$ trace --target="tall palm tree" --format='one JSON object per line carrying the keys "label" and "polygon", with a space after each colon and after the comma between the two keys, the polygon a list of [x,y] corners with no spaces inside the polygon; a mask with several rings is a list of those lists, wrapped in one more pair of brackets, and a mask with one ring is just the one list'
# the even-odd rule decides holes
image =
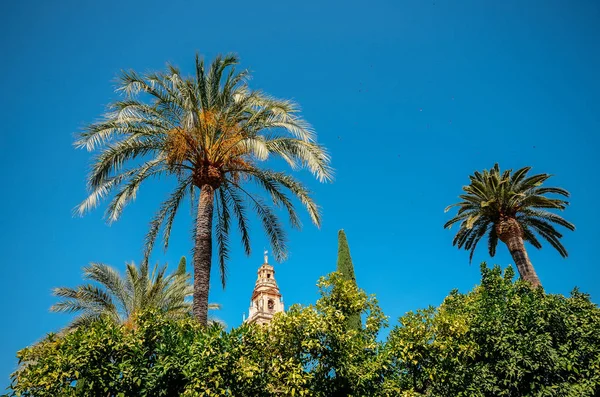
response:
{"label": "tall palm tree", "polygon": [[524,245],[525,240],[538,249],[542,246],[535,232],[553,246],[563,258],[569,255],[560,241],[562,234],[555,229],[554,224],[562,226],[570,230],[575,230],[574,225],[546,209],[564,210],[569,203],[565,200],[545,197],[549,193],[569,198],[569,192],[561,188],[540,186],[552,175],[542,174],[526,176],[532,167],[524,167],[512,173],[512,169],[502,172],[496,163],[492,169],[474,173],[470,178],[470,184],[462,188],[465,194],[458,196],[464,201],[448,206],[445,211],[449,210],[453,207],[459,207],[457,215],[443,225],[448,229],[454,224],[460,222],[460,226],[452,244],[470,251],[470,261],[479,241],[487,234],[489,254],[493,257],[499,240],[506,244],[518,269],[521,278],[528,281],[534,286],[541,285]]}
{"label": "tall palm tree", "polygon": [[[84,269],[84,279],[94,282],[73,288],[61,287],[53,289],[53,295],[64,298],[49,309],[54,312],[81,313],[65,329],[70,330],[90,323],[104,316],[109,318],[117,323],[125,323],[131,320],[133,314],[146,309],[154,308],[159,310],[169,317],[176,318],[191,315],[192,304],[185,298],[192,295],[193,288],[190,282],[190,276],[186,271],[186,264],[184,256],[180,262],[177,270],[170,275],[166,274],[167,267],[155,265],[151,272],[147,261],[142,262],[139,268],[132,263],[127,264],[125,277],[121,276],[113,267],[100,263],[92,263]],[[210,309],[218,309],[219,305],[211,304]]]}
{"label": "tall palm tree", "polygon": [[[122,72],[117,92],[124,94],[124,99],[113,102],[102,120],[89,126],[79,135],[76,146],[101,151],[95,158],[88,181],[90,196],[77,207],[81,215],[95,206],[112,191],[117,190],[107,209],[107,216],[110,222],[118,219],[125,205],[135,197],[142,182],[162,174],[176,178],[177,184],[167,200],[163,202],[151,223],[146,239],[146,259],[149,255],[162,228],[164,247],[167,248],[173,222],[182,201],[188,196],[195,211],[193,262],[194,268],[194,313],[201,323],[206,324],[209,294],[213,234],[216,239],[221,282],[225,287],[231,217],[236,218],[242,244],[247,255],[251,252],[247,213],[248,204],[259,217],[278,261],[286,257],[285,233],[276,214],[266,202],[246,185],[253,183],[267,192],[275,206],[286,208],[292,227],[300,228],[300,222],[292,202],[284,190],[291,192],[306,207],[313,223],[320,225],[319,210],[306,187],[287,174],[258,166],[272,156],[280,157],[294,169],[305,166],[321,181],[330,180],[332,175],[327,151],[315,141],[316,136],[309,124],[300,117],[297,105],[290,101],[276,99],[247,87],[248,71],[236,71],[237,56],[218,56],[207,69],[203,60],[196,56],[194,77],[183,77],[177,68],[168,66],[166,71],[141,75],[134,71]],[[131,163],[131,168],[124,169],[125,162]]]}

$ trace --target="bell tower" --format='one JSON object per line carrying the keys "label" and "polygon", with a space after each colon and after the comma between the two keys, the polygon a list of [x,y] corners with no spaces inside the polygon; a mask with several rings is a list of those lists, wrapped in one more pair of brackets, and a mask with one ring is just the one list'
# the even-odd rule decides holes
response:
{"label": "bell tower", "polygon": [[246,322],[251,323],[256,323],[261,325],[268,324],[276,313],[284,311],[284,305],[281,293],[274,277],[275,272],[273,266],[268,264],[267,250],[264,253],[264,262],[258,270],[258,275],[252,295],[250,304],[249,315]]}

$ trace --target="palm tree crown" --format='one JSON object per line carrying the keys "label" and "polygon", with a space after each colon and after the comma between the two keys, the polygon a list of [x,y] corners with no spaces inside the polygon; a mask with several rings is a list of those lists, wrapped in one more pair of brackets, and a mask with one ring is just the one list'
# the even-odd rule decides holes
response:
{"label": "palm tree crown", "polygon": [[[155,265],[150,273],[147,262],[143,262],[138,269],[132,262],[127,264],[125,277],[121,276],[115,269],[107,265],[99,263],[92,263],[84,269],[84,278],[95,283],[82,285],[75,288],[60,287],[53,290],[53,294],[63,299],[51,307],[52,312],[81,313],[67,326],[67,330],[88,324],[104,316],[109,318],[118,323],[124,323],[130,320],[133,314],[151,308],[158,309],[169,317],[183,317],[191,314],[191,303],[185,299],[192,295],[193,290],[190,280],[190,276],[185,269],[185,259],[182,258],[177,270],[170,275],[166,274],[167,267]],[[218,308],[218,304],[211,307]]]}
{"label": "palm tree crown", "polygon": [[563,199],[546,197],[547,194],[555,194],[565,197],[569,197],[568,191],[555,187],[541,187],[543,183],[552,176],[548,174],[527,175],[532,167],[525,167],[513,172],[509,170],[502,172],[496,163],[492,169],[474,173],[470,178],[470,184],[462,188],[465,194],[458,196],[464,201],[448,206],[445,211],[458,206],[458,213],[443,226],[448,229],[454,224],[460,222],[460,227],[453,240],[452,244],[470,251],[470,261],[480,240],[487,235],[489,254],[494,257],[499,239],[507,244],[522,276],[528,270],[519,268],[520,262],[527,253],[520,249],[518,240],[513,243],[511,239],[518,238],[528,242],[538,249],[542,246],[536,234],[548,242],[564,257],[568,255],[566,250],[560,241],[562,234],[555,228],[555,224],[574,231],[574,225],[546,209],[564,210],[569,203]]}
{"label": "palm tree crown", "polygon": [[[152,220],[146,239],[146,259],[150,253],[161,228],[166,249],[174,219],[181,202],[188,196],[195,208],[196,225],[194,231],[194,303],[199,305],[195,311],[202,322],[206,320],[213,234],[216,238],[221,281],[225,286],[231,218],[236,219],[243,247],[249,256],[251,250],[247,214],[248,205],[257,214],[268,236],[276,259],[281,260],[286,257],[285,234],[277,216],[268,204],[244,185],[248,182],[253,182],[268,193],[274,205],[284,207],[294,228],[301,226],[293,204],[284,190],[290,191],[306,208],[313,222],[320,226],[319,209],[304,186],[287,174],[261,168],[259,164],[274,156],[281,158],[293,168],[306,167],[322,182],[332,178],[328,155],[323,147],[316,143],[314,130],[298,115],[299,107],[291,101],[275,99],[259,91],[252,90],[247,86],[248,71],[236,71],[237,57],[230,55],[224,57],[218,56],[207,69],[203,60],[196,56],[196,72],[194,77],[183,77],[177,68],[169,65],[166,72],[141,75],[133,71],[122,72],[118,90],[125,98],[113,103],[102,121],[86,127],[75,144],[91,151],[100,150],[94,161],[88,181],[90,195],[77,209],[82,214],[93,208],[112,191],[117,191],[107,209],[108,221],[117,220],[126,204],[134,199],[142,182],[164,174],[176,177],[177,185]],[[123,168],[126,162],[133,163],[131,168]]]}

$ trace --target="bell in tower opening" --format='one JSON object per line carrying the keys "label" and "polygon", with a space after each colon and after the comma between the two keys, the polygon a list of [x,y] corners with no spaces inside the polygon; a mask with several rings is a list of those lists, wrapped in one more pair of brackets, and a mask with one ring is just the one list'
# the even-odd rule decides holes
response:
{"label": "bell in tower opening", "polygon": [[268,264],[267,250],[264,253],[264,262],[258,270],[258,275],[252,295],[250,304],[249,315],[245,322],[252,323],[256,323],[261,325],[268,324],[272,319],[275,313],[284,312],[284,305],[281,293],[274,277],[275,272],[273,266]]}

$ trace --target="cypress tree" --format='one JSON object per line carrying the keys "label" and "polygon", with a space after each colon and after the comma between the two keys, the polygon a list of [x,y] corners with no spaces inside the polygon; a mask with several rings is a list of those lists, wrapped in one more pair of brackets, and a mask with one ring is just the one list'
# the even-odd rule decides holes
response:
{"label": "cypress tree", "polygon": [[[353,263],[350,254],[350,252],[345,233],[342,228],[338,233],[338,247],[337,268],[337,272],[341,273],[344,280],[351,281],[357,288],[357,286]],[[360,329],[362,325],[361,322],[360,314],[351,314],[348,319],[348,329]]]}
{"label": "cypress tree", "polygon": [[175,273],[181,274],[185,274],[186,272],[186,257],[184,256],[182,256],[179,262],[177,272]]}

